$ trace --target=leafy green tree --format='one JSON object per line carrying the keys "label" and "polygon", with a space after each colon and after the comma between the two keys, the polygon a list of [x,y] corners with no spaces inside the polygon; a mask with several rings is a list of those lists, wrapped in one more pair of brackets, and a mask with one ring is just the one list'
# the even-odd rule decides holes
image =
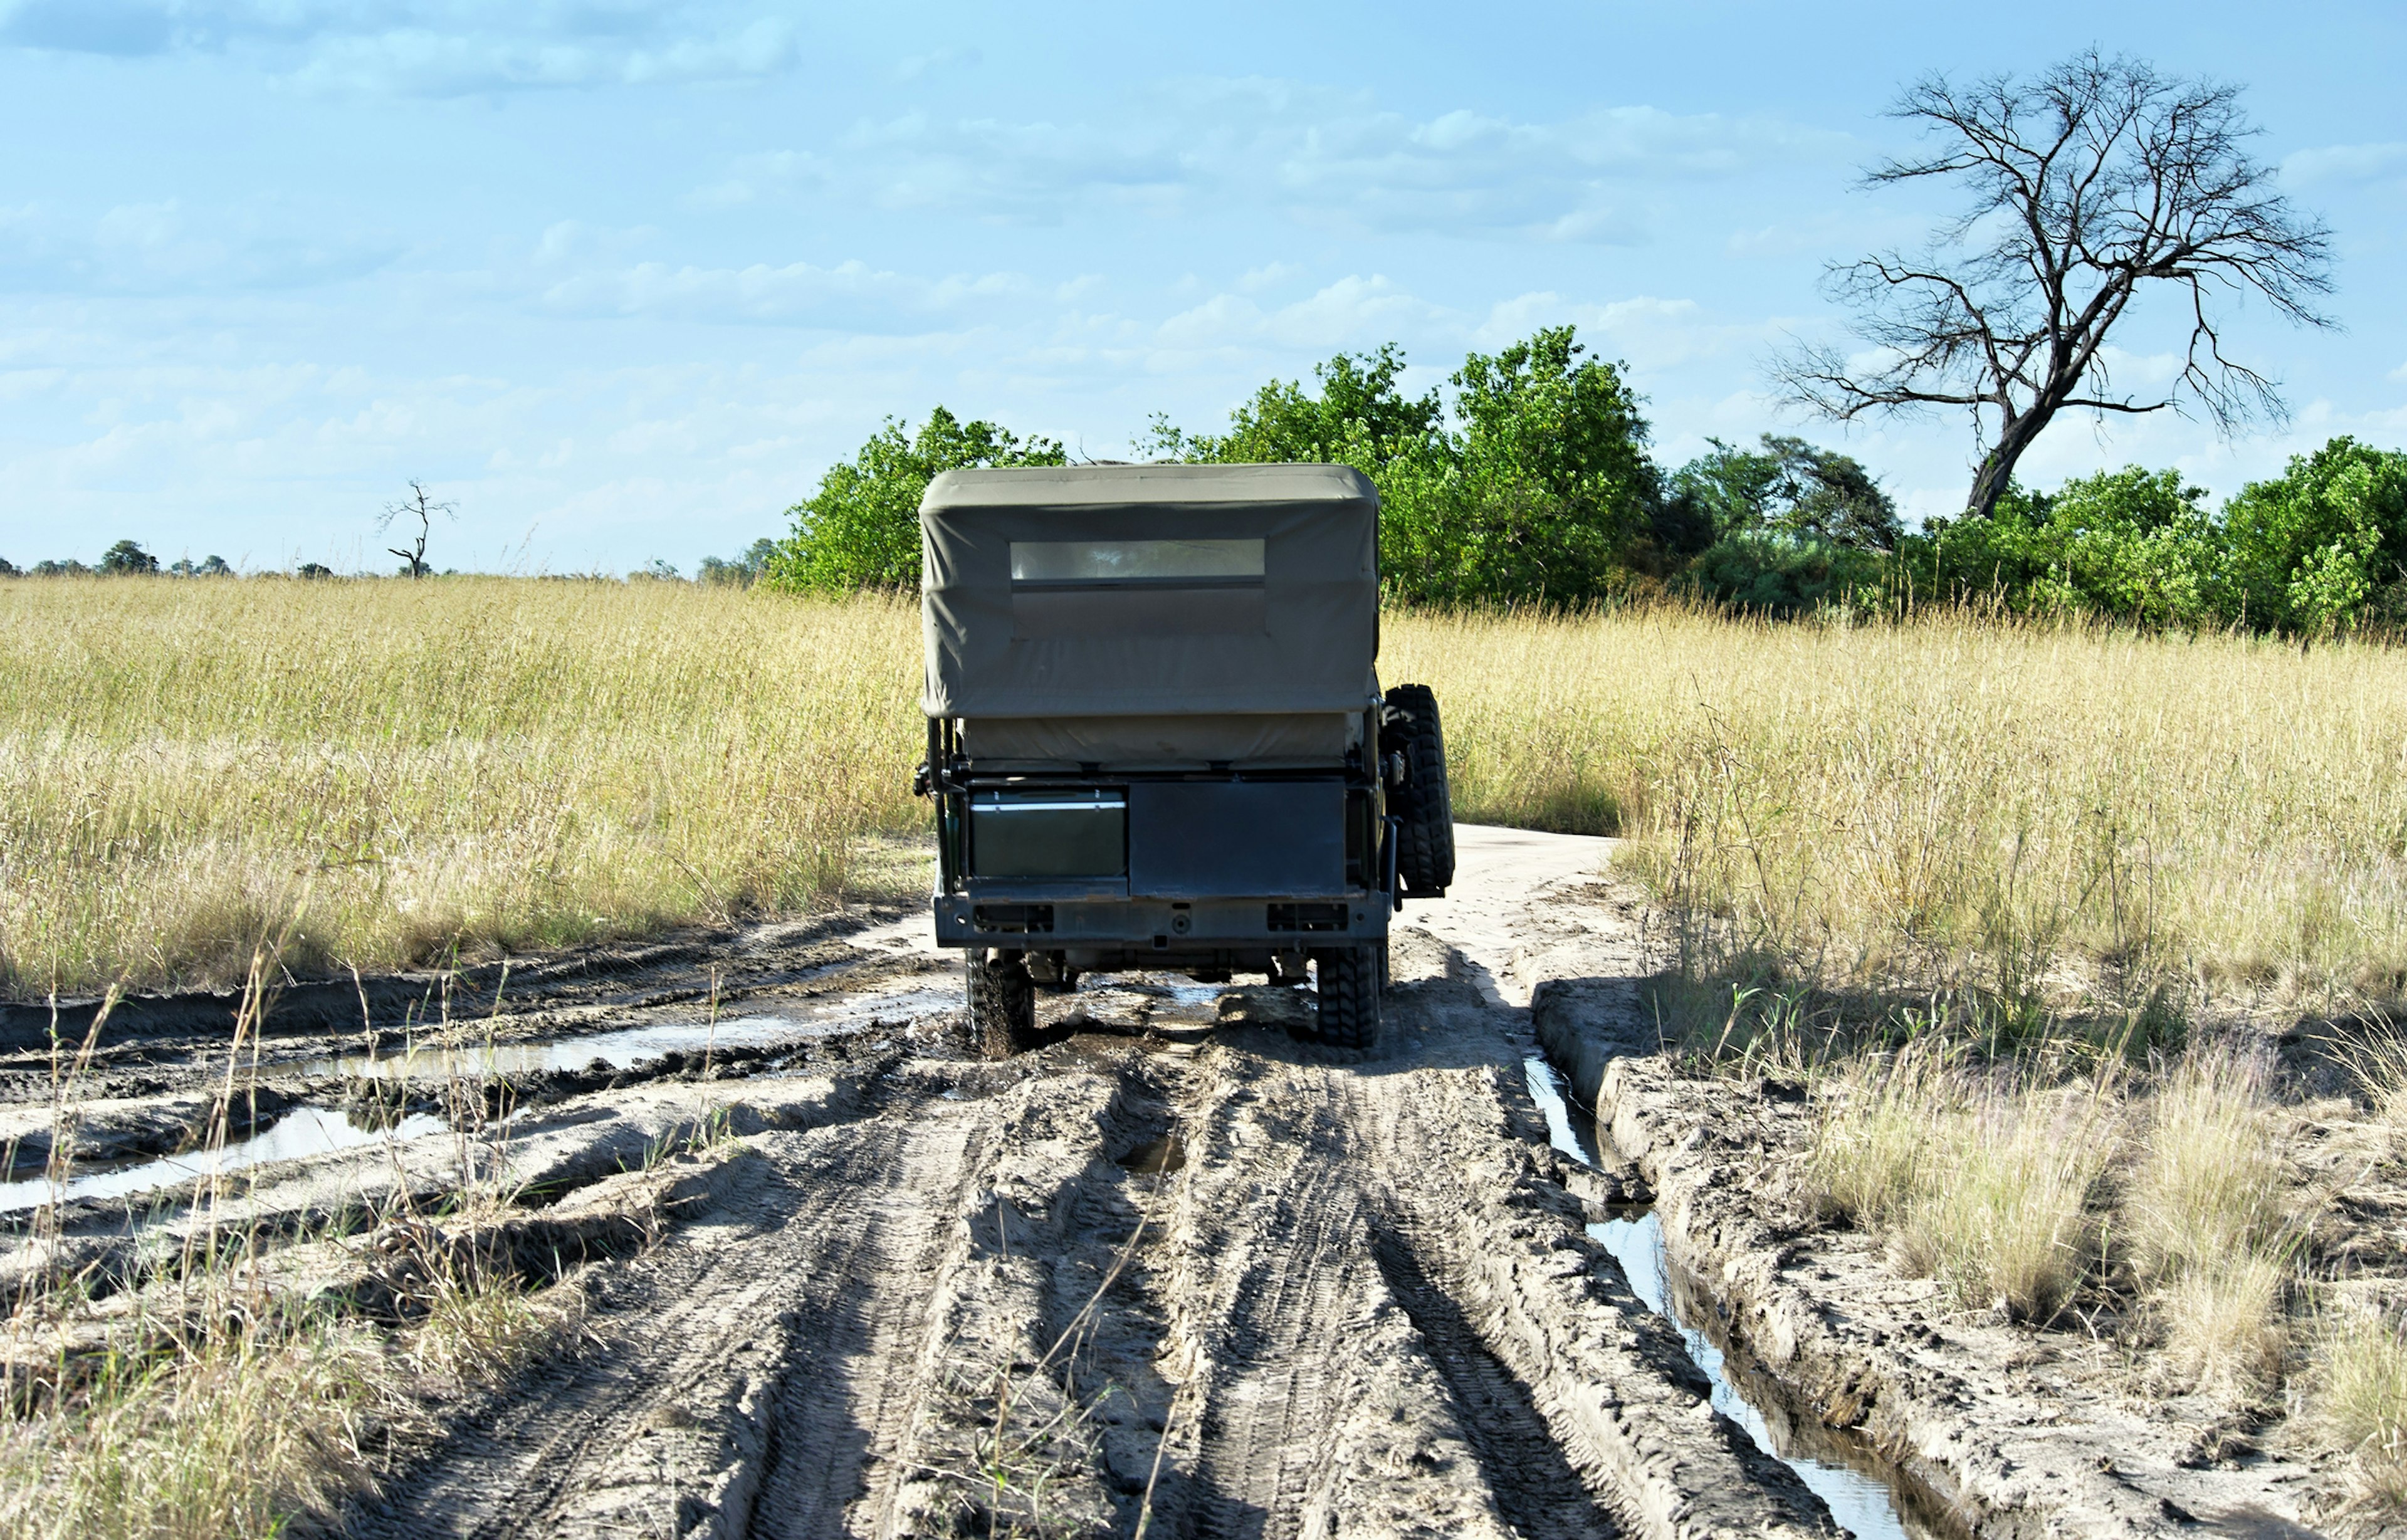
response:
{"label": "leafy green tree", "polygon": [[2204,506],[2204,491],[2186,484],[2178,472],[2130,467],[2068,481],[2053,494],[2014,486],[2002,493],[1990,518],[1932,519],[1922,535],[1902,543],[1900,564],[1921,592],[1947,600],[1987,600],[2025,613],[2086,613],[2153,626],[2210,626],[2224,622],[2229,592],[2224,532]]}
{"label": "leafy green tree", "polygon": [[105,551],[98,569],[105,574],[121,575],[156,574],[160,569],[159,561],[132,539],[121,539]]}
{"label": "leafy green tree", "polygon": [[1712,450],[1682,466],[1670,479],[1666,498],[1706,513],[1716,537],[1766,531],[1857,549],[1888,551],[1904,533],[1893,501],[1862,464],[1851,457],[1814,446],[1800,438],[1764,434],[1759,450],[1749,450],[1712,438]]}
{"label": "leafy green tree", "polygon": [[2363,620],[2407,620],[2407,453],[2380,450],[2342,435],[2311,455],[2292,458],[2283,478],[2244,487],[2224,510],[2235,616],[2253,625],[2314,631],[2349,628]]}
{"label": "leafy green tree", "polygon": [[0,558],[0,578],[21,576],[20,570],[4,558]]}
{"label": "leafy green tree", "polygon": [[931,479],[946,470],[985,466],[1058,465],[1066,463],[1061,444],[1037,435],[1023,439],[987,421],[961,421],[939,406],[915,434],[906,434],[904,422],[890,417],[850,463],[830,468],[810,498],[788,509],[793,531],[769,559],[767,581],[774,587],[794,592],[917,588],[921,574],[918,506]]}
{"label": "leafy green tree", "polygon": [[1404,394],[1398,380],[1406,365],[1401,349],[1389,343],[1374,353],[1340,354],[1314,367],[1319,392],[1308,394],[1298,381],[1271,380],[1232,412],[1230,432],[1218,436],[1185,434],[1159,413],[1140,448],[1153,457],[1194,462],[1347,463],[1375,478],[1393,460],[1438,451],[1443,445],[1445,409],[1435,390],[1417,398]]}
{"label": "leafy green tree", "polygon": [[1888,590],[1887,554],[1756,528],[1728,535],[1704,550],[1678,576],[1674,586],[1755,614],[1789,617],[1829,605],[1850,604],[1863,608],[1881,603]]}
{"label": "leafy green tree", "polygon": [[1448,435],[1442,458],[1400,461],[1384,491],[1389,511],[1383,533],[1383,564],[1391,587],[1407,599],[1445,602],[1564,604],[1591,600],[1661,564],[1655,547],[1661,488],[1659,472],[1645,451],[1649,430],[1617,365],[1583,355],[1572,327],[1546,329],[1489,357],[1473,353],[1451,378],[1460,429]]}
{"label": "leafy green tree", "polygon": [[706,585],[748,587],[760,580],[767,571],[779,547],[775,540],[765,537],[757,540],[740,555],[731,560],[705,556],[699,564],[696,580]]}
{"label": "leafy green tree", "polygon": [[1666,548],[1699,549],[1705,541],[1665,530],[1659,472],[1645,451],[1648,429],[1617,365],[1583,356],[1572,327],[1542,331],[1491,356],[1472,353],[1450,379],[1455,394],[1451,414],[1436,392],[1412,397],[1400,387],[1404,357],[1392,344],[1371,353],[1337,356],[1316,367],[1317,394],[1294,381],[1271,381],[1233,413],[1228,434],[1187,435],[1158,416],[1147,446],[1159,455],[1196,461],[1342,463],[1371,475],[1382,496],[1381,563],[1389,590],[1406,599],[1450,603],[1574,603],[1600,596],[1638,574],[1661,571]]}

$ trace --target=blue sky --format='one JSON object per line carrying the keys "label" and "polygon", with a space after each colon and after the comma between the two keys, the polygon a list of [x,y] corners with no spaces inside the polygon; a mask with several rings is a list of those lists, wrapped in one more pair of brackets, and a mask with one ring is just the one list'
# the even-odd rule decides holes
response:
{"label": "blue sky", "polygon": [[[919,418],[935,402],[1112,457],[1158,412],[1207,428],[1264,378],[1303,375],[1332,351],[1402,343],[1425,382],[1540,325],[1573,322],[1645,393],[1663,458],[1789,425],[1763,392],[1762,358],[1784,335],[1835,335],[1820,266],[1918,236],[1945,204],[1928,192],[1858,192],[1857,168],[1910,142],[1879,110],[1918,72],[2033,68],[2090,44],[2239,81],[2288,190],[2336,231],[2339,333],[2307,333],[2246,315],[2236,341],[2286,383],[2296,422],[2226,443],[2202,421],[2062,422],[2025,464],[2041,484],[2107,463],[2172,464],[2224,493],[2338,431],[2407,446],[2407,124],[2395,73],[2407,53],[2407,7],[2034,3],[2005,12],[1929,5],[1222,6],[1204,7],[635,4],[632,0],[0,0],[0,558],[81,557],[130,536],[163,556],[385,567],[374,515],[415,476],[460,506],[431,551],[442,565],[608,572],[741,549],[891,413]],[[1857,454],[1916,513],[1960,506],[1971,438],[1953,419],[1807,435]],[[2172,335],[2140,328],[2127,337],[2126,379],[2165,367]]]}

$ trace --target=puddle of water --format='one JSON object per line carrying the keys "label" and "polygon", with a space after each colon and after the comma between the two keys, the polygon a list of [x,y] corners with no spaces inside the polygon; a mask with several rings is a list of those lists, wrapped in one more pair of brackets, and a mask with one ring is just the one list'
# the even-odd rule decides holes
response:
{"label": "puddle of water", "polygon": [[[922,987],[904,991],[844,996],[804,1017],[761,1016],[721,1018],[714,1026],[706,1021],[662,1023],[580,1036],[526,1043],[459,1043],[450,1048],[421,1043],[412,1048],[377,1055],[352,1053],[312,1060],[293,1066],[290,1073],[435,1081],[506,1074],[585,1069],[598,1059],[613,1069],[626,1069],[674,1051],[696,1054],[714,1048],[775,1048],[857,1030],[874,1020],[911,1020],[961,1008],[960,987]],[[467,1039],[475,1028],[462,1025],[455,1034]]]}
{"label": "puddle of water", "polygon": [[1533,1057],[1525,1061],[1525,1074],[1531,1093],[1546,1119],[1552,1147],[1591,1167],[1601,1167],[1602,1163],[1588,1119],[1574,1119],[1556,1071],[1544,1059]]}
{"label": "puddle of water", "polygon": [[[71,1176],[64,1186],[65,1198],[129,1196],[189,1183],[214,1171],[221,1174],[268,1162],[298,1159],[386,1141],[398,1142],[449,1130],[443,1119],[424,1114],[411,1115],[390,1128],[361,1127],[334,1109],[306,1106],[292,1109],[263,1132],[213,1152],[200,1150]],[[52,1191],[47,1179],[38,1178],[0,1183],[0,1212],[21,1211],[48,1202]]]}
{"label": "puddle of water", "polygon": [[1143,1175],[1160,1175],[1179,1171],[1187,1165],[1187,1155],[1182,1139],[1172,1134],[1146,1143],[1119,1159],[1117,1163],[1133,1173]]}
{"label": "puddle of water", "polygon": [[[1691,1322],[1673,1289],[1659,1219],[1649,1210],[1627,1218],[1608,1219],[1586,1228],[1617,1259],[1639,1300],[1677,1328],[1690,1358],[1711,1381],[1711,1405],[1742,1427],[1759,1448],[1787,1464],[1830,1508],[1836,1523],[1859,1540],[1919,1540],[1924,1533],[1918,1525],[1910,1529],[1888,1485],[1868,1473],[1780,1448],[1762,1411],[1736,1386],[1724,1355],[1702,1330]],[[1552,1147],[1592,1166],[1599,1163],[1592,1137],[1583,1138],[1555,1069],[1540,1057],[1524,1062],[1531,1094],[1546,1116]]]}

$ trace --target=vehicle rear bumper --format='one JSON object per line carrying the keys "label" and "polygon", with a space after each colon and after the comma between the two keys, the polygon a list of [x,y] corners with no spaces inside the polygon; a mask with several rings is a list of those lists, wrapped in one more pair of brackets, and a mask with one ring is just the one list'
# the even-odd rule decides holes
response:
{"label": "vehicle rear bumper", "polygon": [[1313,949],[1376,941],[1387,935],[1390,912],[1387,894],[1369,891],[1329,899],[1081,900],[996,894],[934,896],[935,940],[939,946],[1056,950],[1105,947],[1175,952],[1219,948]]}

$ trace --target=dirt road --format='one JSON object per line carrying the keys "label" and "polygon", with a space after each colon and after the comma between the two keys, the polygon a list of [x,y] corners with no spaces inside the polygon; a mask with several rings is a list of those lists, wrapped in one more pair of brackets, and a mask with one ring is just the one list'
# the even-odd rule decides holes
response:
{"label": "dirt road", "polygon": [[[488,1001],[497,978],[455,980],[448,1007],[508,1092],[463,1111],[456,1068],[439,1095],[383,1030],[377,1069],[328,1058],[324,1026],[267,1039],[265,1062],[288,1072],[268,1109],[394,1093],[449,1130],[259,1164],[239,1203],[270,1229],[348,1198],[503,1178],[553,1245],[651,1180],[650,1245],[594,1248],[578,1269],[592,1343],[468,1405],[348,1521],[357,1535],[881,1535],[1012,1533],[1118,1536],[1829,1534],[1821,1503],[1708,1405],[1705,1379],[1595,1240],[1527,1089],[1530,964],[1572,930],[1590,959],[1621,922],[1590,900],[1603,842],[1465,828],[1454,896],[1404,912],[1383,1047],[1365,1058],[1297,1046],[1280,1027],[1309,1000],[1294,991],[1108,978],[1043,1002],[1049,1046],[1003,1063],[967,1054],[949,966],[919,942],[925,921],[787,928],[529,977]],[[128,1160],[171,1146],[209,1073],[207,1044],[164,1005],[100,1054],[87,1138]],[[177,1207],[93,1195],[67,1205],[62,1242],[73,1262],[131,1254],[135,1233],[193,1221]],[[610,1044],[691,1032],[705,987],[719,1014],[704,1050],[613,1062]],[[13,1132],[38,1143],[37,1108]],[[30,1081],[35,1057],[0,1064]]]}
{"label": "dirt road", "polygon": [[927,1030],[788,1100],[724,1159],[710,1192],[659,1247],[602,1269],[590,1284],[605,1348],[549,1367],[458,1428],[353,1526],[357,1533],[832,1535],[1023,1532],[1159,1535],[1822,1533],[1816,1500],[1705,1406],[1703,1380],[1583,1230],[1523,1085],[1531,1035],[1508,967],[1534,894],[1598,861],[1595,843],[1466,830],[1457,896],[1408,913],[1385,1048],[1362,1062],[1296,1048],[1277,1026],[1303,1001],[1265,990],[1093,988],[1046,1003],[1061,1041],[1003,1065],[965,1061]]}

